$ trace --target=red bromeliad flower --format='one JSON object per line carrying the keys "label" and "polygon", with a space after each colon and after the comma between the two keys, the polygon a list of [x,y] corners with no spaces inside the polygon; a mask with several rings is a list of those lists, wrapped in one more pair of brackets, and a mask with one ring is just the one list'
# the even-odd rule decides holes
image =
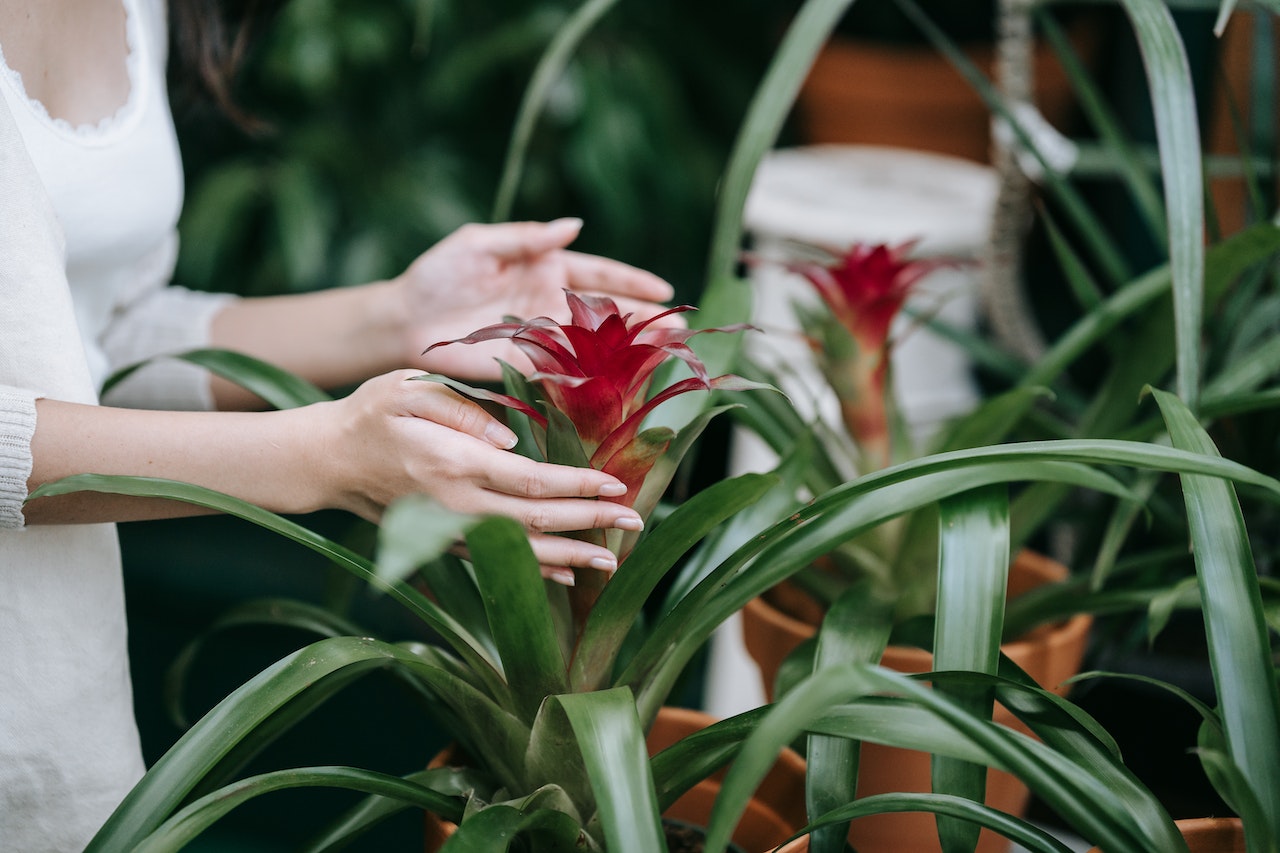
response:
{"label": "red bromeliad flower", "polygon": [[[633,325],[610,298],[566,293],[572,321],[564,325],[545,317],[488,326],[458,340],[438,343],[431,348],[454,343],[470,344],[510,338],[531,361],[536,371],[527,377],[546,413],[516,396],[481,392],[450,382],[452,387],[525,413],[541,430],[539,437],[547,456],[547,431],[558,428],[549,410],[555,409],[572,425],[588,464],[613,475],[628,485],[628,493],[617,501],[634,506],[641,495],[646,478],[676,437],[670,429],[640,429],[645,417],[663,402],[688,391],[717,389],[740,390],[763,387],[731,375],[710,378],[702,362],[685,341],[703,331],[736,331],[746,327],[696,330],[658,325],[659,318],[693,309],[689,306],[678,307]],[[694,374],[649,397],[654,371],[671,358],[680,360]],[[636,507],[644,515],[652,506]]]}
{"label": "red bromeliad flower", "polygon": [[956,263],[951,259],[910,259],[906,257],[917,241],[909,241],[896,246],[855,244],[841,254],[833,252],[834,262],[828,265],[811,262],[790,262],[787,267],[805,277],[814,286],[836,320],[848,332],[853,344],[851,353],[835,353],[828,344],[824,357],[824,370],[839,399],[847,428],[869,463],[879,468],[889,463],[889,430],[885,394],[891,325],[915,285],[931,271]]}

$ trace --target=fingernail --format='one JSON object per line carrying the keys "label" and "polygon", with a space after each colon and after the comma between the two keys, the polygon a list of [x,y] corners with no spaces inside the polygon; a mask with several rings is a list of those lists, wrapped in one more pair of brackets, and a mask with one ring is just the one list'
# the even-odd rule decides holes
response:
{"label": "fingernail", "polygon": [[496,422],[491,422],[485,427],[484,436],[487,441],[496,447],[503,449],[510,449],[516,446],[518,439],[515,433],[506,427]]}
{"label": "fingernail", "polygon": [[627,493],[627,487],[623,484],[619,482],[609,482],[601,485],[598,489],[597,494],[602,497],[621,497]]}
{"label": "fingernail", "polygon": [[565,586],[571,587],[575,586],[576,581],[575,576],[573,571],[569,569],[557,569],[550,572],[550,579],[555,582]]}
{"label": "fingernail", "polygon": [[617,563],[615,559],[611,557],[604,557],[595,557],[590,559],[588,565],[594,569],[611,573],[617,571]]}
{"label": "fingernail", "polygon": [[642,519],[638,516],[624,516],[616,519],[613,526],[617,529],[632,531],[640,531],[644,529],[644,525]]}
{"label": "fingernail", "polygon": [[583,220],[578,217],[561,217],[549,223],[551,227],[578,230],[583,226]]}

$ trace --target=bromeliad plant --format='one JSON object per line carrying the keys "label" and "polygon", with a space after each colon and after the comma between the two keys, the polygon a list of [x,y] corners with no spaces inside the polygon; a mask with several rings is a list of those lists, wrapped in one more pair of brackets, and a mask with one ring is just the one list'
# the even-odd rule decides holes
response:
{"label": "bromeliad plant", "polygon": [[[966,263],[961,258],[912,256],[917,240],[894,245],[855,242],[844,248],[800,246],[780,265],[809,282],[819,301],[796,299],[791,306],[817,367],[837,403],[844,432],[816,417],[807,424],[783,400],[743,413],[742,420],[770,436],[778,453],[791,453],[796,441],[805,440],[809,465],[801,484],[812,493],[821,493],[855,473],[869,473],[917,456],[893,398],[890,377],[894,340],[890,333],[914,288],[933,271]],[[902,619],[931,608],[933,552],[919,547],[920,531],[905,517],[836,548],[816,567],[799,575],[795,581],[827,606],[861,577],[873,578],[880,596],[898,601]],[[744,372],[780,383],[779,376],[744,356]]]}
{"label": "bromeliad plant", "polygon": [[[533,458],[553,463],[594,468],[612,474],[627,486],[626,495],[609,499],[635,508],[644,521],[650,517],[687,452],[712,418],[729,406],[707,409],[678,432],[666,426],[644,427],[646,417],[664,402],[693,391],[764,389],[768,387],[733,375],[710,377],[702,362],[685,341],[702,332],[739,332],[745,325],[713,329],[694,329],[662,324],[665,318],[694,309],[683,305],[641,322],[621,313],[611,298],[566,292],[571,321],[563,324],[546,317],[498,323],[456,340],[437,343],[430,348],[510,339],[531,362],[535,371],[526,377],[508,363],[502,362],[507,394],[497,394],[439,375],[427,376],[477,400],[499,403],[523,418],[519,432],[533,439],[516,445]],[[576,624],[583,625],[607,577],[602,571],[580,570],[571,595]],[[640,531],[594,531],[578,533],[612,550],[620,565],[634,548]],[[693,374],[651,394],[655,374],[675,360]]]}

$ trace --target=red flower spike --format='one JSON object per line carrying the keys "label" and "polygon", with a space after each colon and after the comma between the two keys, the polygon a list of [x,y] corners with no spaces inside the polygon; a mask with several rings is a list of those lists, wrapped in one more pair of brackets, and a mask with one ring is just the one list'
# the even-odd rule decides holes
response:
{"label": "red flower spike", "polygon": [[[483,328],[461,339],[433,344],[471,343],[510,338],[532,362],[535,371],[527,378],[538,388],[544,404],[564,414],[574,426],[593,467],[613,473],[629,486],[623,503],[633,502],[641,484],[669,443],[652,436],[641,439],[641,422],[656,406],[678,394],[721,387],[729,388],[760,387],[733,376],[709,378],[705,366],[686,342],[694,335],[707,331],[738,331],[748,326],[695,330],[657,325],[659,318],[693,309],[684,305],[632,324],[631,314],[623,315],[611,298],[565,292],[572,322],[563,325],[543,316],[526,322],[506,322]],[[694,375],[648,398],[655,369],[672,358],[681,360]]]}
{"label": "red flower spike", "polygon": [[839,377],[828,376],[839,397],[846,425],[854,439],[875,464],[883,465],[889,462],[888,443],[889,432],[884,396],[888,361],[889,335],[892,323],[916,284],[925,276],[939,268],[958,264],[956,259],[907,259],[917,242],[913,240],[895,246],[855,244],[843,252],[831,252],[836,259],[830,266],[804,261],[788,264],[787,268],[803,276],[813,285],[833,316],[851,335],[858,353],[851,363],[825,365],[824,370],[839,372]]}

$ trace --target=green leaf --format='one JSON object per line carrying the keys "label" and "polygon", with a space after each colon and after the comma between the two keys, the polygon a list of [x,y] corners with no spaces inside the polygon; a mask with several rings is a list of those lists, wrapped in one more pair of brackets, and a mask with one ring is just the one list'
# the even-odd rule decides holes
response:
{"label": "green leaf", "polygon": [[[372,794],[363,800],[311,839],[301,850],[305,853],[334,853],[347,847],[354,840],[379,823],[409,807],[405,801]],[[444,795],[457,797],[459,802],[481,790],[484,796],[490,796],[489,781],[478,777],[474,769],[443,767],[419,771],[402,777],[407,781],[422,784]],[[455,823],[462,818],[462,808],[456,811],[432,810],[443,819]]]}
{"label": "green leaf", "polygon": [[632,627],[639,618],[650,595],[677,560],[726,519],[753,504],[773,486],[776,480],[768,475],[749,474],[714,484],[683,503],[642,540],[603,590],[588,619],[571,667],[570,682],[574,693],[597,689],[608,681],[623,643]]}
{"label": "green leaf", "polygon": [[[867,580],[855,584],[835,601],[826,614],[818,632],[812,672],[819,673],[824,667],[852,662],[877,663],[883,655],[892,629],[894,603],[877,594],[873,582]],[[820,815],[854,799],[856,795],[860,749],[857,741],[810,734],[806,748],[806,807],[809,815]],[[848,823],[841,823],[815,830],[810,840],[811,849],[817,853],[842,853],[848,834]]]}
{"label": "green leaf", "polygon": [[300,706],[304,712],[328,698],[333,690],[374,669],[404,667],[436,683],[436,687],[460,706],[465,705],[473,727],[485,731],[486,737],[503,741],[510,737],[503,712],[483,697],[466,695],[468,688],[403,648],[364,638],[340,637],[317,642],[277,662],[247,682],[212,709],[151,767],[99,831],[87,849],[92,853],[129,852],[168,817],[190,791],[245,739],[253,735],[278,713]]}
{"label": "green leaf", "polygon": [[[1270,794],[1280,789],[1280,700],[1255,567],[1239,503],[1230,485],[1223,481],[1184,474],[1182,479],[1216,691],[1230,755],[1264,803],[1265,825],[1273,838],[1280,837],[1280,802]],[[1217,451],[1188,408],[1170,393],[1156,390],[1154,394],[1175,445],[1208,455]],[[1250,853],[1262,850],[1250,843]]]}
{"label": "green leaf", "polygon": [[1167,214],[1174,304],[1178,394],[1193,411],[1197,410],[1200,391],[1200,340],[1204,303],[1204,208],[1199,127],[1189,63],[1169,7],[1158,0],[1120,0],[1132,24],[1147,73],[1148,89],[1151,95],[1160,154]]}
{"label": "green leaf", "polygon": [[[742,241],[744,207],[758,164],[773,146],[818,51],[853,0],[807,0],[792,19],[775,52],[743,120],[718,189],[715,217],[708,255],[706,279],[697,314],[692,319],[702,329],[748,322],[752,316],[750,287],[734,273]],[[699,336],[695,348],[712,376],[729,372],[741,349],[740,335]],[[690,421],[707,404],[702,398],[687,394],[664,407],[664,424],[677,428]]]}
{"label": "green leaf", "polygon": [[548,406],[546,410],[548,423],[546,433],[546,462],[582,468],[592,467],[586,454],[576,428],[570,419],[558,409]]}
{"label": "green leaf", "polygon": [[[939,520],[940,540],[934,670],[964,670],[991,674],[997,670],[1007,594],[1010,548],[1007,485],[998,484],[941,501]],[[985,798],[986,769],[980,765],[935,756],[931,764],[934,792],[961,796],[981,803]],[[977,846],[979,826],[972,823],[938,818],[939,835],[944,851],[973,851]],[[957,703],[977,716],[991,716],[993,700],[989,691],[952,693]]]}
{"label": "green leaf", "polygon": [[554,37],[539,60],[526,88],[514,126],[492,212],[491,221],[500,222],[507,220],[511,214],[528,150],[538,118],[548,101],[553,88],[562,75],[579,44],[602,17],[616,4],[617,0],[585,0],[556,32]]}
{"label": "green leaf", "polygon": [[1233,477],[1265,487],[1272,501],[1280,497],[1280,482],[1223,459],[1134,442],[1089,440],[1022,443],[933,455],[889,468],[834,489],[766,530],[719,566],[665,618],[673,621],[662,629],[675,641],[645,642],[618,682],[633,685],[642,709],[656,706],[680,670],[714,629],[747,601],[850,538],[886,520],[957,493],[990,484],[1031,480],[1059,480],[1125,497],[1131,497],[1116,480],[1080,466],[1117,464],[1161,470],[1184,470]]}
{"label": "green leaf", "polygon": [[223,614],[205,631],[181,648],[166,672],[164,687],[165,704],[173,721],[181,728],[186,728],[191,724],[182,708],[182,693],[192,664],[213,634],[233,628],[252,625],[282,625],[314,633],[322,637],[353,636],[367,636],[367,632],[326,608],[297,600],[273,598],[244,603]]}
{"label": "green leaf", "polygon": [[655,781],[660,807],[664,810],[677,801],[680,796],[699,782],[711,776],[736,756],[745,740],[768,708],[757,708],[717,722],[684,737],[661,751],[650,759],[650,769]]}
{"label": "green leaf", "polygon": [[576,821],[563,812],[552,809],[539,808],[529,812],[508,805],[493,805],[475,813],[462,823],[441,849],[441,853],[499,853],[510,850],[520,851],[526,848],[517,842],[523,840],[541,853],[580,853],[583,849],[583,831]]}
{"label": "green leaf", "polygon": [[[276,409],[287,409],[332,400],[330,395],[302,377],[254,357],[230,350],[209,348],[192,350],[163,357],[176,358],[197,365],[252,392]],[[119,369],[106,379],[101,392],[104,396],[117,384],[149,362],[145,361]]]}
{"label": "green leaf", "polygon": [[520,718],[532,723],[545,697],[568,691],[567,666],[559,645],[538,564],[523,528],[512,519],[495,517],[483,520],[468,532],[466,541],[488,617],[489,625],[500,653],[504,673],[510,685]]}
{"label": "green leaf", "polygon": [[85,474],[72,476],[40,486],[30,497],[34,498],[88,491],[181,501],[236,516],[279,534],[320,554],[400,603],[438,633],[456,651],[470,662],[478,676],[485,679],[496,695],[505,689],[496,671],[496,663],[485,655],[482,644],[473,637],[452,617],[412,587],[402,583],[389,584],[378,577],[372,564],[362,556],[294,522],[237,498],[195,485],[155,478]]}
{"label": "green leaf", "polygon": [[1195,750],[1207,775],[1213,781],[1215,789],[1232,810],[1239,815],[1246,832],[1246,848],[1272,853],[1278,849],[1276,837],[1270,834],[1265,811],[1257,794],[1252,790],[1239,767],[1224,751],[1202,748]]}
{"label": "green leaf", "polygon": [[453,821],[461,816],[461,801],[456,795],[435,790],[429,784],[434,775],[431,771],[404,778],[348,767],[307,767],[269,772],[242,780],[198,799],[175,814],[133,848],[133,853],[174,853],[181,850],[207,828],[233,810],[254,798],[281,790],[322,787],[337,788],[377,795],[400,809],[409,806],[427,809]]}
{"label": "green leaf", "polygon": [[650,853],[667,850],[644,738],[632,692],[624,687],[609,690],[552,697],[552,701],[558,702],[568,717],[577,737],[599,809],[609,853]]}
{"label": "green leaf", "polygon": [[386,509],[379,527],[376,556],[376,575],[385,581],[394,582],[407,578],[425,564],[435,560],[460,541],[470,529],[480,522],[480,517],[453,512],[426,495],[409,495],[391,503]]}
{"label": "green leaf", "polygon": [[1022,848],[1039,853],[1072,853],[1072,849],[1033,824],[968,799],[946,795],[918,793],[897,793],[868,796],[825,814],[805,828],[815,831],[819,828],[833,824],[847,826],[850,820],[872,815],[901,812],[931,812],[941,817],[946,816],[973,824],[974,828],[986,827],[1019,844]]}

